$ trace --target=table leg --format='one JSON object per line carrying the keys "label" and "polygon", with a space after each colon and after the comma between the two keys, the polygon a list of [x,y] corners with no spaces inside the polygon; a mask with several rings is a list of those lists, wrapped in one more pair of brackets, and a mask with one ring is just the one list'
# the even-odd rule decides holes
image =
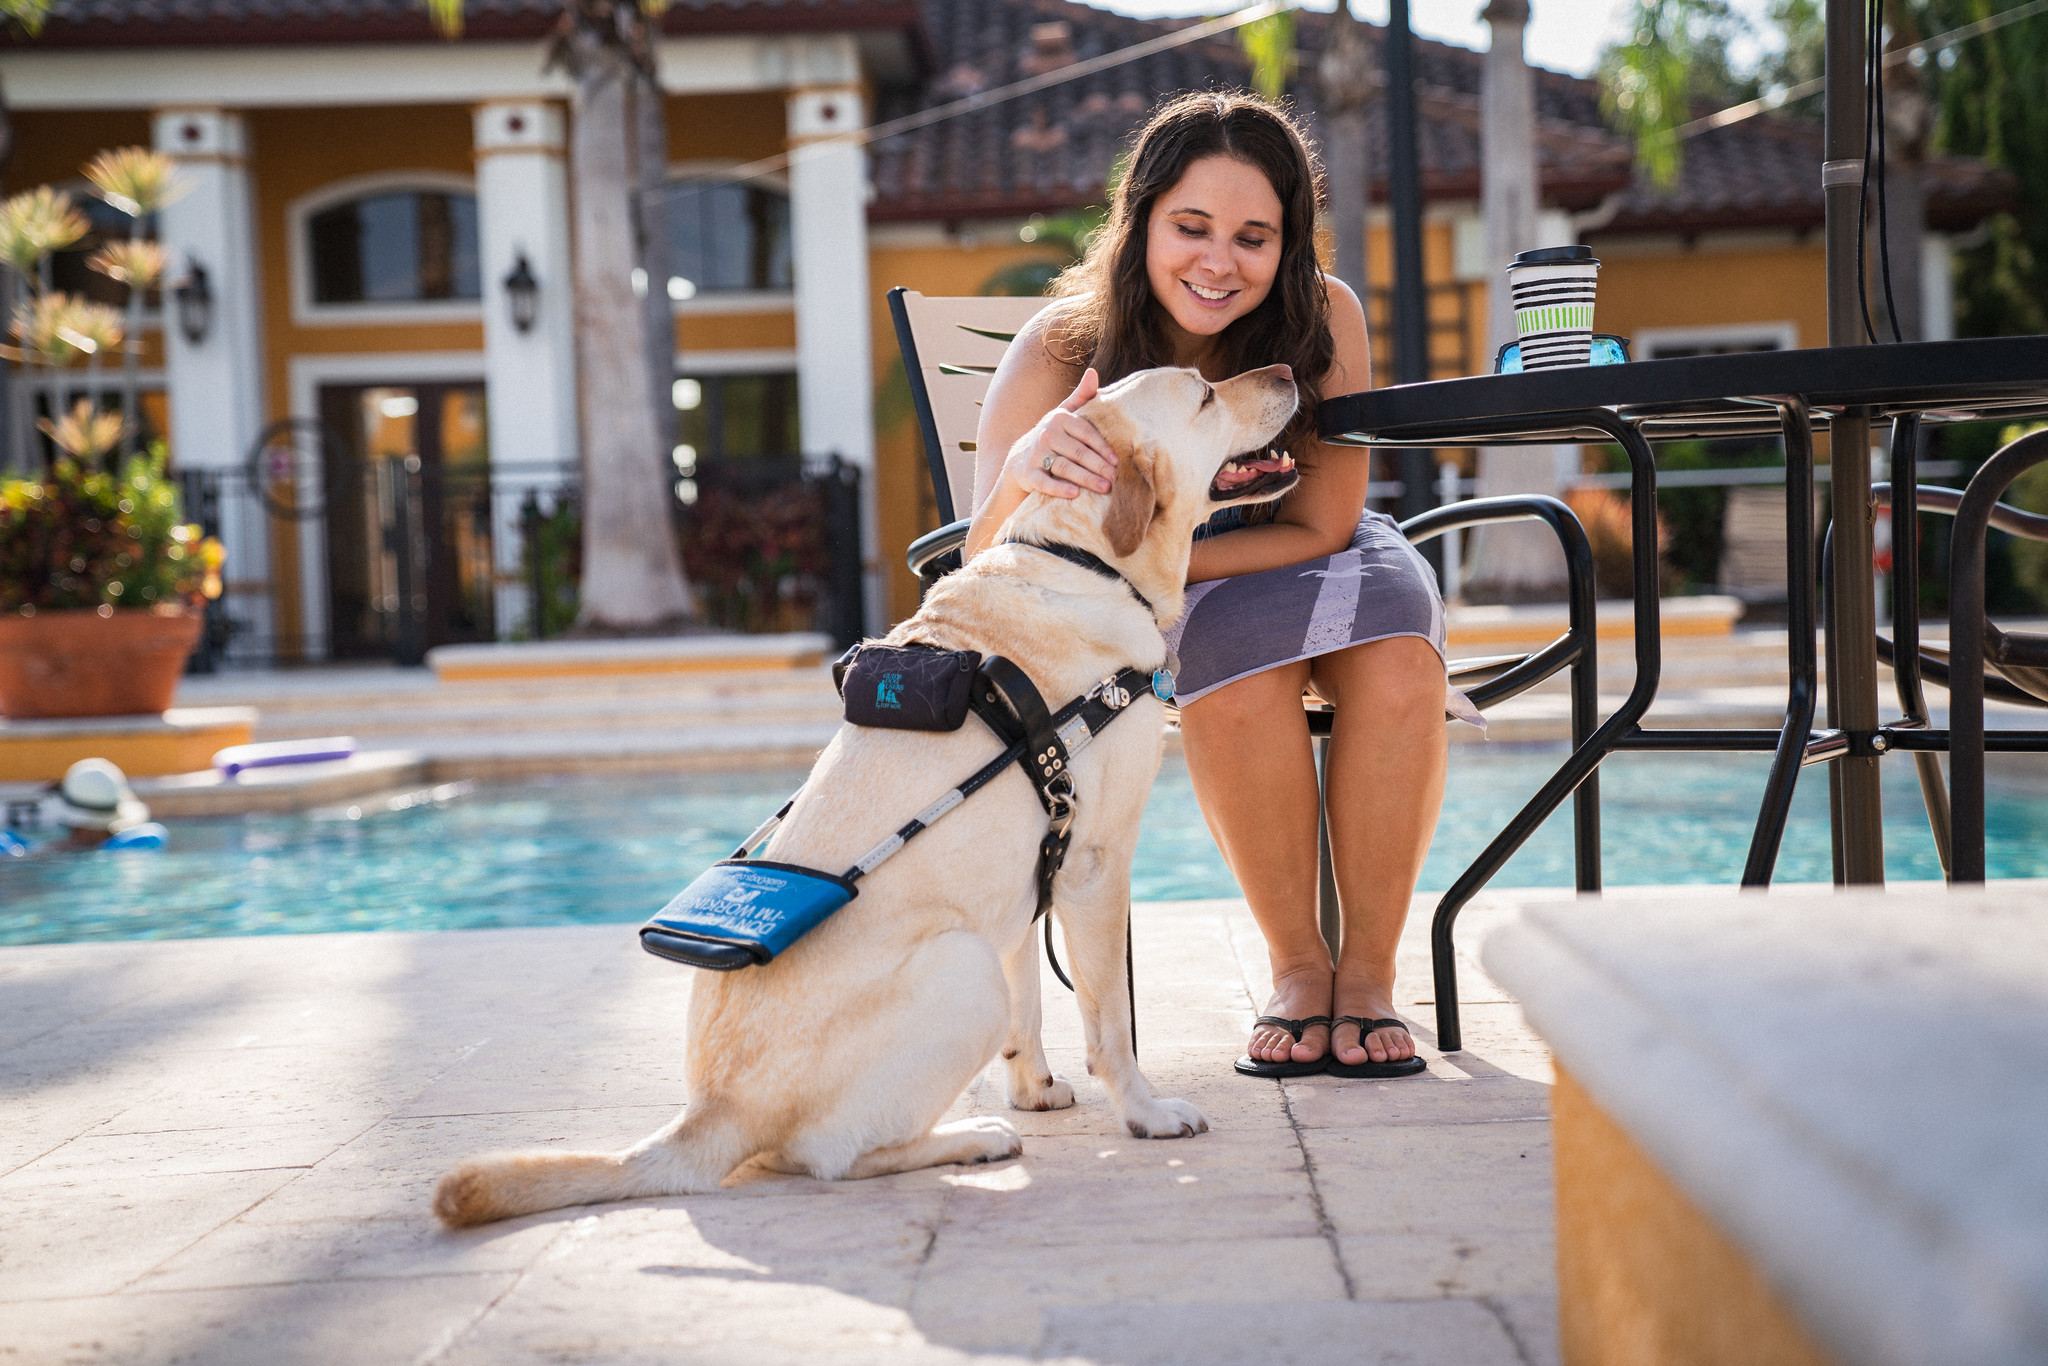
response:
{"label": "table leg", "polygon": [[[1876,671],[1869,421],[1863,410],[1853,410],[1835,418],[1831,426],[1832,496],[1834,535],[1835,603],[1826,625],[1831,653],[1830,692],[1839,709],[1830,709],[1829,724],[1854,734],[1871,735],[1878,726]],[[1884,875],[1879,759],[1854,755],[1834,761],[1836,799],[1831,821],[1841,843],[1841,879],[1849,884],[1883,885]]]}
{"label": "table leg", "polygon": [[1741,881],[1743,887],[1760,888],[1770,884],[1812,726],[1816,700],[1817,672],[1814,614],[1813,513],[1814,464],[1810,413],[1803,400],[1789,397],[1779,402],[1786,462],[1786,501],[1788,600],[1788,673],[1790,678],[1786,718],[1775,753]]}
{"label": "table leg", "polygon": [[[1598,409],[1572,415],[1576,425],[1603,431],[1624,448],[1631,465],[1631,509],[1636,677],[1633,689],[1620,708],[1583,743],[1444,894],[1433,917],[1431,934],[1438,1048],[1447,1054],[1462,1048],[1454,942],[1455,921],[1466,903],[1486,884],[1563,800],[1583,787],[1622,738],[1634,730],[1654,700],[1661,676],[1661,634],[1655,467],[1652,449],[1637,429],[1608,410]],[[1585,671],[1574,675],[1574,727],[1596,704],[1596,679],[1588,652]],[[1597,788],[1579,806],[1581,840],[1590,832],[1597,856]],[[1572,625],[1595,631],[1591,602],[1574,600]],[[1580,880],[1585,881],[1586,863],[1580,863]]]}
{"label": "table leg", "polygon": [[[1918,414],[1902,414],[1894,418],[1890,465],[1892,556],[1893,678],[1904,725],[1925,729],[1929,720],[1920,667],[1919,569],[1920,532],[1917,513],[1917,464],[1923,432]],[[1953,867],[1948,796],[1938,753],[1917,750],[1912,756],[1943,875],[1951,876]]]}

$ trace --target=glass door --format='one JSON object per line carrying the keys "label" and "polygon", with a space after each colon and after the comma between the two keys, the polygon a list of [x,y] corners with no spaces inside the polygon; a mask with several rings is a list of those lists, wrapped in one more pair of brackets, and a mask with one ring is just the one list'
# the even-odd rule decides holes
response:
{"label": "glass door", "polygon": [[412,665],[433,645],[495,638],[490,470],[484,387],[474,382],[322,387],[321,419],[341,447],[329,472],[327,550],[332,654],[336,657],[390,657]]}

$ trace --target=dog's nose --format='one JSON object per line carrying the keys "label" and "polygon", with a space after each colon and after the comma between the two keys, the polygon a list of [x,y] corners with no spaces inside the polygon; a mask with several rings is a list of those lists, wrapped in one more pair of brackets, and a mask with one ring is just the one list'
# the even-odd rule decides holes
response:
{"label": "dog's nose", "polygon": [[1290,366],[1284,363],[1280,363],[1269,367],[1269,372],[1279,379],[1290,384],[1293,382],[1293,373]]}

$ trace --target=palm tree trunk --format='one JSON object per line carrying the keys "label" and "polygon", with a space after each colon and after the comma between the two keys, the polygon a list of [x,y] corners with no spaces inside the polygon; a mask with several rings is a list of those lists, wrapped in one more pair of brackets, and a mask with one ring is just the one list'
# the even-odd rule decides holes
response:
{"label": "palm tree trunk", "polygon": [[632,273],[640,258],[632,209],[636,184],[631,95],[642,75],[617,35],[613,6],[605,0],[574,0],[555,53],[574,81],[570,146],[574,228],[575,305],[583,435],[583,583],[578,628],[599,631],[655,631],[679,623],[693,609],[669,514],[668,454],[656,426],[647,355],[645,313],[632,288]]}
{"label": "palm tree trunk", "polygon": [[668,202],[668,152],[664,96],[657,82],[644,76],[634,87],[638,224],[641,260],[647,285],[643,303],[654,418],[660,450],[668,453],[675,443],[677,422],[670,391],[675,377],[676,346],[673,307],[666,288],[672,272]]}

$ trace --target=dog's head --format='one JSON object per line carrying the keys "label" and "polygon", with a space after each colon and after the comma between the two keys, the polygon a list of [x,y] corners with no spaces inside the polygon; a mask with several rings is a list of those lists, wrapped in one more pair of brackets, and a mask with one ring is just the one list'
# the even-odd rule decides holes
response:
{"label": "dog's head", "polygon": [[1269,449],[1297,409],[1298,397],[1289,366],[1274,365],[1211,384],[1193,369],[1163,368],[1138,372],[1108,387],[1081,410],[1118,452],[1118,467],[1109,495],[1084,494],[1075,500],[1031,499],[1017,516],[1015,530],[1037,538],[1061,539],[1090,548],[1114,563],[1169,619],[1177,615],[1194,527],[1224,506],[1272,501],[1291,489],[1299,479],[1290,455]]}

